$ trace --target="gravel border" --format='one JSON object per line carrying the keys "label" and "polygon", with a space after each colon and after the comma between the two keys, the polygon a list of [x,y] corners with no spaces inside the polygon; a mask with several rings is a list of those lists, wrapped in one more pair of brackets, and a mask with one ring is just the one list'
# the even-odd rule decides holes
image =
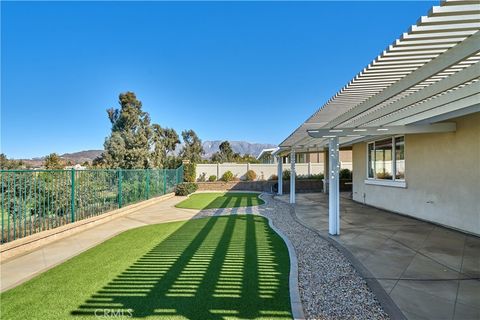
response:
{"label": "gravel border", "polygon": [[268,219],[280,233],[289,239],[295,250],[298,266],[298,287],[303,308],[306,319],[391,319],[385,311],[365,281],[346,257],[332,244],[317,233],[298,222],[293,212],[293,208],[289,205],[274,199],[272,195],[263,193],[261,197],[265,201],[263,205],[252,207],[203,210],[196,217],[236,214],[260,214]]}
{"label": "gravel border", "polygon": [[263,197],[267,205],[265,210],[260,210],[261,214],[272,219],[274,224],[287,235],[294,246],[298,257],[299,281],[299,289],[307,319],[386,319],[390,318],[364,280],[358,273],[347,258],[335,247],[315,232],[299,223],[292,215],[292,207],[275,199],[270,195],[264,194]]}

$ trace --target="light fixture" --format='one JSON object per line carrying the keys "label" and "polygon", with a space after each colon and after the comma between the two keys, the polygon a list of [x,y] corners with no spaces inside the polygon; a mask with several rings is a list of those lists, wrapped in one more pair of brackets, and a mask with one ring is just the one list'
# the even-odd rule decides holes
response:
{"label": "light fixture", "polygon": [[367,129],[353,129],[353,132],[363,132],[367,131]]}
{"label": "light fixture", "polygon": [[386,128],[378,128],[377,131],[387,131],[390,129]]}
{"label": "light fixture", "polygon": [[341,129],[333,129],[331,130],[328,131],[334,133],[337,132],[343,132],[343,130]]}

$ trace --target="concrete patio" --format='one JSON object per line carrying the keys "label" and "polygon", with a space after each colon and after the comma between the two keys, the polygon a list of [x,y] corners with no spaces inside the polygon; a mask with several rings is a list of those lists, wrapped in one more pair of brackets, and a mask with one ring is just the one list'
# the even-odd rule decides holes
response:
{"label": "concrete patio", "polygon": [[[340,205],[341,215],[341,235],[331,237],[349,251],[362,265],[366,267],[408,319],[480,319],[480,238],[415,219],[363,205],[342,196]],[[328,195],[321,193],[298,194],[295,209],[297,217],[304,223],[314,228],[324,235],[328,237]],[[276,198],[288,203],[288,194]]]}

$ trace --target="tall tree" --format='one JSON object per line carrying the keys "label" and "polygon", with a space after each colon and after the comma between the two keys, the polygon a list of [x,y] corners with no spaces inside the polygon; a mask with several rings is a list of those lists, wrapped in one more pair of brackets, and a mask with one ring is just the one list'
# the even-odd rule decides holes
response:
{"label": "tall tree", "polygon": [[112,126],[112,133],[106,140],[104,144],[105,151],[104,154],[104,161],[108,167],[117,168],[117,167],[129,169],[134,168],[147,168],[151,167],[150,158],[150,151],[152,131],[149,114],[142,110],[142,103],[138,100],[133,92],[127,92],[119,95],[119,109],[111,108],[107,110],[108,116]]}
{"label": "tall tree", "polygon": [[65,167],[65,163],[63,159],[56,153],[52,153],[48,155],[47,155],[44,160],[44,165],[46,169],[62,169]]}
{"label": "tall tree", "polygon": [[182,159],[187,160],[193,163],[197,163],[201,162],[202,158],[201,157],[204,153],[202,142],[197,135],[193,130],[186,130],[182,132],[182,136],[184,144],[181,154]]}
{"label": "tall tree", "polygon": [[180,142],[179,137],[175,130],[171,128],[163,128],[157,124],[152,124],[152,139],[153,143],[152,160],[152,167],[170,167],[172,160],[168,158],[174,155],[171,155],[176,148],[176,147]]}
{"label": "tall tree", "polygon": [[223,141],[219,146],[219,151],[213,154],[211,160],[215,162],[230,162],[234,161],[236,156],[237,156],[233,151],[232,147],[228,141]]}

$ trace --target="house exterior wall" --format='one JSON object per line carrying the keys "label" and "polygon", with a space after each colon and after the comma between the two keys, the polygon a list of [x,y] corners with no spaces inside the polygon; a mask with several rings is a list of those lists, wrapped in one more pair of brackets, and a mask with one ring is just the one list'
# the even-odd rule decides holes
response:
{"label": "house exterior wall", "polygon": [[406,188],[391,187],[365,184],[367,160],[367,143],[358,143],[353,146],[353,200],[411,216],[475,234],[480,236],[480,112],[451,120],[457,124],[457,131],[452,133],[405,135],[405,174]]}

